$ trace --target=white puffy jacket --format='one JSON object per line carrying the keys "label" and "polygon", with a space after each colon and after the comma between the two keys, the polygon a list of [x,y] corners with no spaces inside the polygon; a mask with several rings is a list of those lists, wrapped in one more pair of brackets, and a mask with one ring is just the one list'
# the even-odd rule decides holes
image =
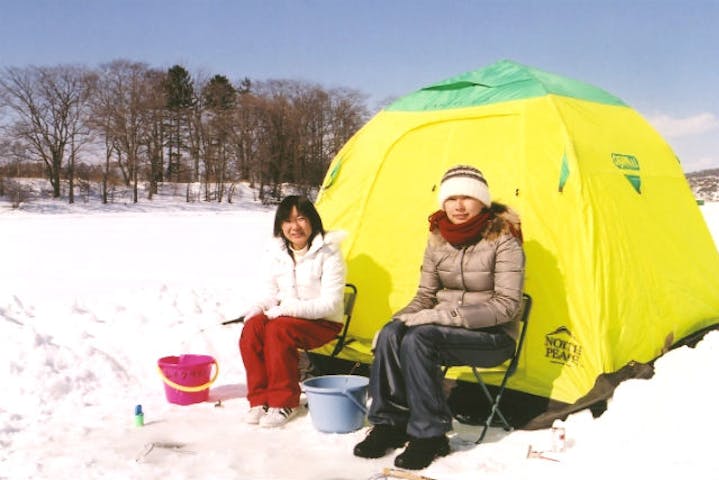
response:
{"label": "white puffy jacket", "polygon": [[312,244],[306,254],[298,258],[294,262],[281,238],[274,238],[267,252],[269,259],[263,264],[268,266],[265,273],[266,282],[264,297],[256,305],[264,311],[279,304],[282,314],[307,319],[322,319],[340,323],[344,323],[344,295],[346,272],[346,266],[339,246],[347,233],[339,231],[318,234],[313,240]]}

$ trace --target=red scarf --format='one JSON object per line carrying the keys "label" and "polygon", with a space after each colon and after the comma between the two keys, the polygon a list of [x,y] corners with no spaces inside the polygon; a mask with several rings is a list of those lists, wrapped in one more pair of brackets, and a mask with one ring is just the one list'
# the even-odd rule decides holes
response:
{"label": "red scarf", "polygon": [[430,232],[438,229],[443,238],[456,247],[460,247],[476,243],[481,239],[489,221],[494,216],[489,209],[484,209],[478,215],[463,223],[459,224],[452,223],[447,216],[445,210],[439,210],[429,216],[430,228]]}

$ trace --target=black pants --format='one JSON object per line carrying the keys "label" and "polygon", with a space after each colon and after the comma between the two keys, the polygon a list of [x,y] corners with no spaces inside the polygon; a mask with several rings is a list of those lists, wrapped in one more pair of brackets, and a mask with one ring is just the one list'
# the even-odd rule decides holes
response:
{"label": "black pants", "polygon": [[369,393],[372,400],[367,419],[373,424],[405,426],[409,435],[416,438],[427,438],[441,435],[451,430],[452,415],[442,390],[443,378],[441,366],[454,366],[472,364],[480,366],[496,366],[513,355],[516,342],[508,335],[497,328],[493,331],[473,330],[429,324],[410,327],[395,319],[384,326],[379,335],[374,353],[375,357],[371,367]]}

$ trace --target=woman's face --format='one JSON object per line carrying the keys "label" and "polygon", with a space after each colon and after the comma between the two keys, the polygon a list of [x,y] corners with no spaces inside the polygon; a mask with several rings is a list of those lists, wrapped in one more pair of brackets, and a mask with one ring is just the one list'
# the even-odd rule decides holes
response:
{"label": "woman's face", "polygon": [[312,232],[311,224],[308,218],[298,213],[297,208],[293,207],[288,218],[282,222],[282,231],[283,235],[290,243],[293,249],[298,250],[304,248],[307,244]]}
{"label": "woman's face", "polygon": [[448,218],[452,224],[458,224],[464,223],[476,216],[480,213],[484,206],[482,202],[472,197],[464,196],[450,196],[445,201],[443,206]]}

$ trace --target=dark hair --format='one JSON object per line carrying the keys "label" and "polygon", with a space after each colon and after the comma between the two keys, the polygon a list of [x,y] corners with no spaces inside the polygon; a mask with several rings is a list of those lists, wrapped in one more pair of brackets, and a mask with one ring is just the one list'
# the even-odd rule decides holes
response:
{"label": "dark hair", "polygon": [[284,198],[278,206],[275,217],[274,224],[274,236],[283,239],[290,252],[289,242],[284,236],[282,232],[282,223],[290,218],[293,206],[297,209],[298,214],[305,216],[309,220],[312,230],[312,232],[308,240],[308,246],[311,246],[313,239],[318,233],[325,234],[321,218],[315,207],[310,200],[303,196],[295,195],[291,195]]}

